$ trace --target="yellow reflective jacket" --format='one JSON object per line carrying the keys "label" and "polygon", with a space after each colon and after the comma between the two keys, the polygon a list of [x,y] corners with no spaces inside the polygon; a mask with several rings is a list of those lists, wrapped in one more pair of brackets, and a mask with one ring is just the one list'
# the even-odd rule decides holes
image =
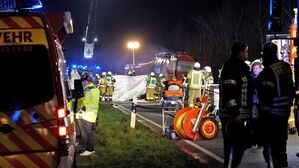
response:
{"label": "yellow reflective jacket", "polygon": [[82,114],[82,119],[83,119],[90,122],[96,122],[99,105],[99,89],[95,87],[93,83],[90,83],[84,87],[84,97],[79,100],[79,103],[81,108],[85,106],[85,113]]}
{"label": "yellow reflective jacket", "polygon": [[187,76],[189,83],[189,89],[201,89],[203,86],[203,76],[204,78],[203,70],[193,70],[189,72]]}

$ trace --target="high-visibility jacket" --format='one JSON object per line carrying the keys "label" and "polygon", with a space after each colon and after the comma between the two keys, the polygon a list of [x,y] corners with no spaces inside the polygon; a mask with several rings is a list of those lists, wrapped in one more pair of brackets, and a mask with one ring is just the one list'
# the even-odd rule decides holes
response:
{"label": "high-visibility jacket", "polygon": [[149,78],[148,76],[146,80],[147,82],[147,88],[156,88],[157,84],[157,79],[154,77],[149,76]]}
{"label": "high-visibility jacket", "polygon": [[253,90],[254,92],[253,80],[250,75],[249,66],[240,59],[232,57],[224,64],[221,74],[220,79],[220,103],[219,118],[226,118],[230,119],[235,117],[239,115],[240,119],[248,120],[251,119],[252,100]]}
{"label": "high-visibility jacket", "polygon": [[262,114],[268,114],[276,116],[282,116],[289,117],[290,113],[290,108],[293,103],[293,99],[295,95],[295,90],[292,78],[292,72],[289,64],[280,60],[276,60],[274,63],[268,66],[265,66],[264,70],[261,72],[257,78],[257,90],[259,102],[259,108]]}
{"label": "high-visibility jacket", "polygon": [[107,86],[113,86],[115,82],[115,80],[112,76],[108,75],[106,77]]}
{"label": "high-visibility jacket", "polygon": [[105,80],[105,76],[101,76],[103,77],[100,77],[98,81],[99,83],[98,82],[99,87],[106,87],[107,83],[106,78]]}
{"label": "high-visibility jacket", "polygon": [[93,123],[96,122],[98,110],[99,108],[99,89],[95,87],[93,83],[89,83],[89,84],[85,86],[83,90],[84,90],[84,97],[80,99],[80,104],[81,110],[85,105],[85,111],[82,115],[82,119]]}
{"label": "high-visibility jacket", "polygon": [[203,70],[193,70],[189,72],[187,76],[187,78],[189,82],[188,85],[189,83],[189,89],[202,89],[204,81]]}

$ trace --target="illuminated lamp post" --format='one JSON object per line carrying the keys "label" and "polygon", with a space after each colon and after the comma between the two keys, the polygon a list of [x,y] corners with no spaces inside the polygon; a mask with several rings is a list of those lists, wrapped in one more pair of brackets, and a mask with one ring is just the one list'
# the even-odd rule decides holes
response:
{"label": "illuminated lamp post", "polygon": [[130,49],[132,49],[133,65],[135,65],[135,59],[134,50],[139,48],[140,46],[139,42],[135,41],[130,41],[132,42],[128,42],[127,47]]}

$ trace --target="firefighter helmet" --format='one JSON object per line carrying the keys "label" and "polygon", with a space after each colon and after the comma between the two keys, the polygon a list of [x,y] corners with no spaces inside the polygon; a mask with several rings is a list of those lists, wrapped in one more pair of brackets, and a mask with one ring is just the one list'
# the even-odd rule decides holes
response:
{"label": "firefighter helmet", "polygon": [[86,80],[92,82],[93,81],[92,76],[91,74],[87,72],[83,72],[81,76],[81,80],[84,80],[82,81]]}
{"label": "firefighter helmet", "polygon": [[194,67],[194,69],[200,69],[201,66],[199,62],[195,62]]}
{"label": "firefighter helmet", "polygon": [[102,72],[102,76],[106,76],[106,72]]}
{"label": "firefighter helmet", "polygon": [[107,71],[109,72],[106,74],[111,76],[112,74],[112,72],[111,71]]}
{"label": "firefighter helmet", "polygon": [[161,73],[159,75],[160,78],[165,76]]}
{"label": "firefighter helmet", "polygon": [[213,72],[212,71],[211,67],[209,66],[205,66],[204,69],[209,73]]}
{"label": "firefighter helmet", "polygon": [[152,72],[151,71],[150,76],[154,77],[152,76],[155,76],[155,74],[156,73]]}
{"label": "firefighter helmet", "polygon": [[251,66],[251,62],[247,60],[244,62],[249,66]]}

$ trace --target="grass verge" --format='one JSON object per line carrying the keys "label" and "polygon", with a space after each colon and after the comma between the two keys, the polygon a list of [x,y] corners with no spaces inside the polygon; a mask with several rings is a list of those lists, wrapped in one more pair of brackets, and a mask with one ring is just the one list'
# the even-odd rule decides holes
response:
{"label": "grass verge", "polygon": [[155,133],[148,128],[137,122],[135,129],[130,128],[130,116],[125,114],[114,108],[109,103],[100,103],[99,119],[99,123],[95,133],[95,144],[96,152],[92,159],[94,167],[124,168],[128,168],[132,167],[137,168],[145,168],[149,167],[162,168],[194,168],[208,167],[183,152],[176,146],[169,139]]}

